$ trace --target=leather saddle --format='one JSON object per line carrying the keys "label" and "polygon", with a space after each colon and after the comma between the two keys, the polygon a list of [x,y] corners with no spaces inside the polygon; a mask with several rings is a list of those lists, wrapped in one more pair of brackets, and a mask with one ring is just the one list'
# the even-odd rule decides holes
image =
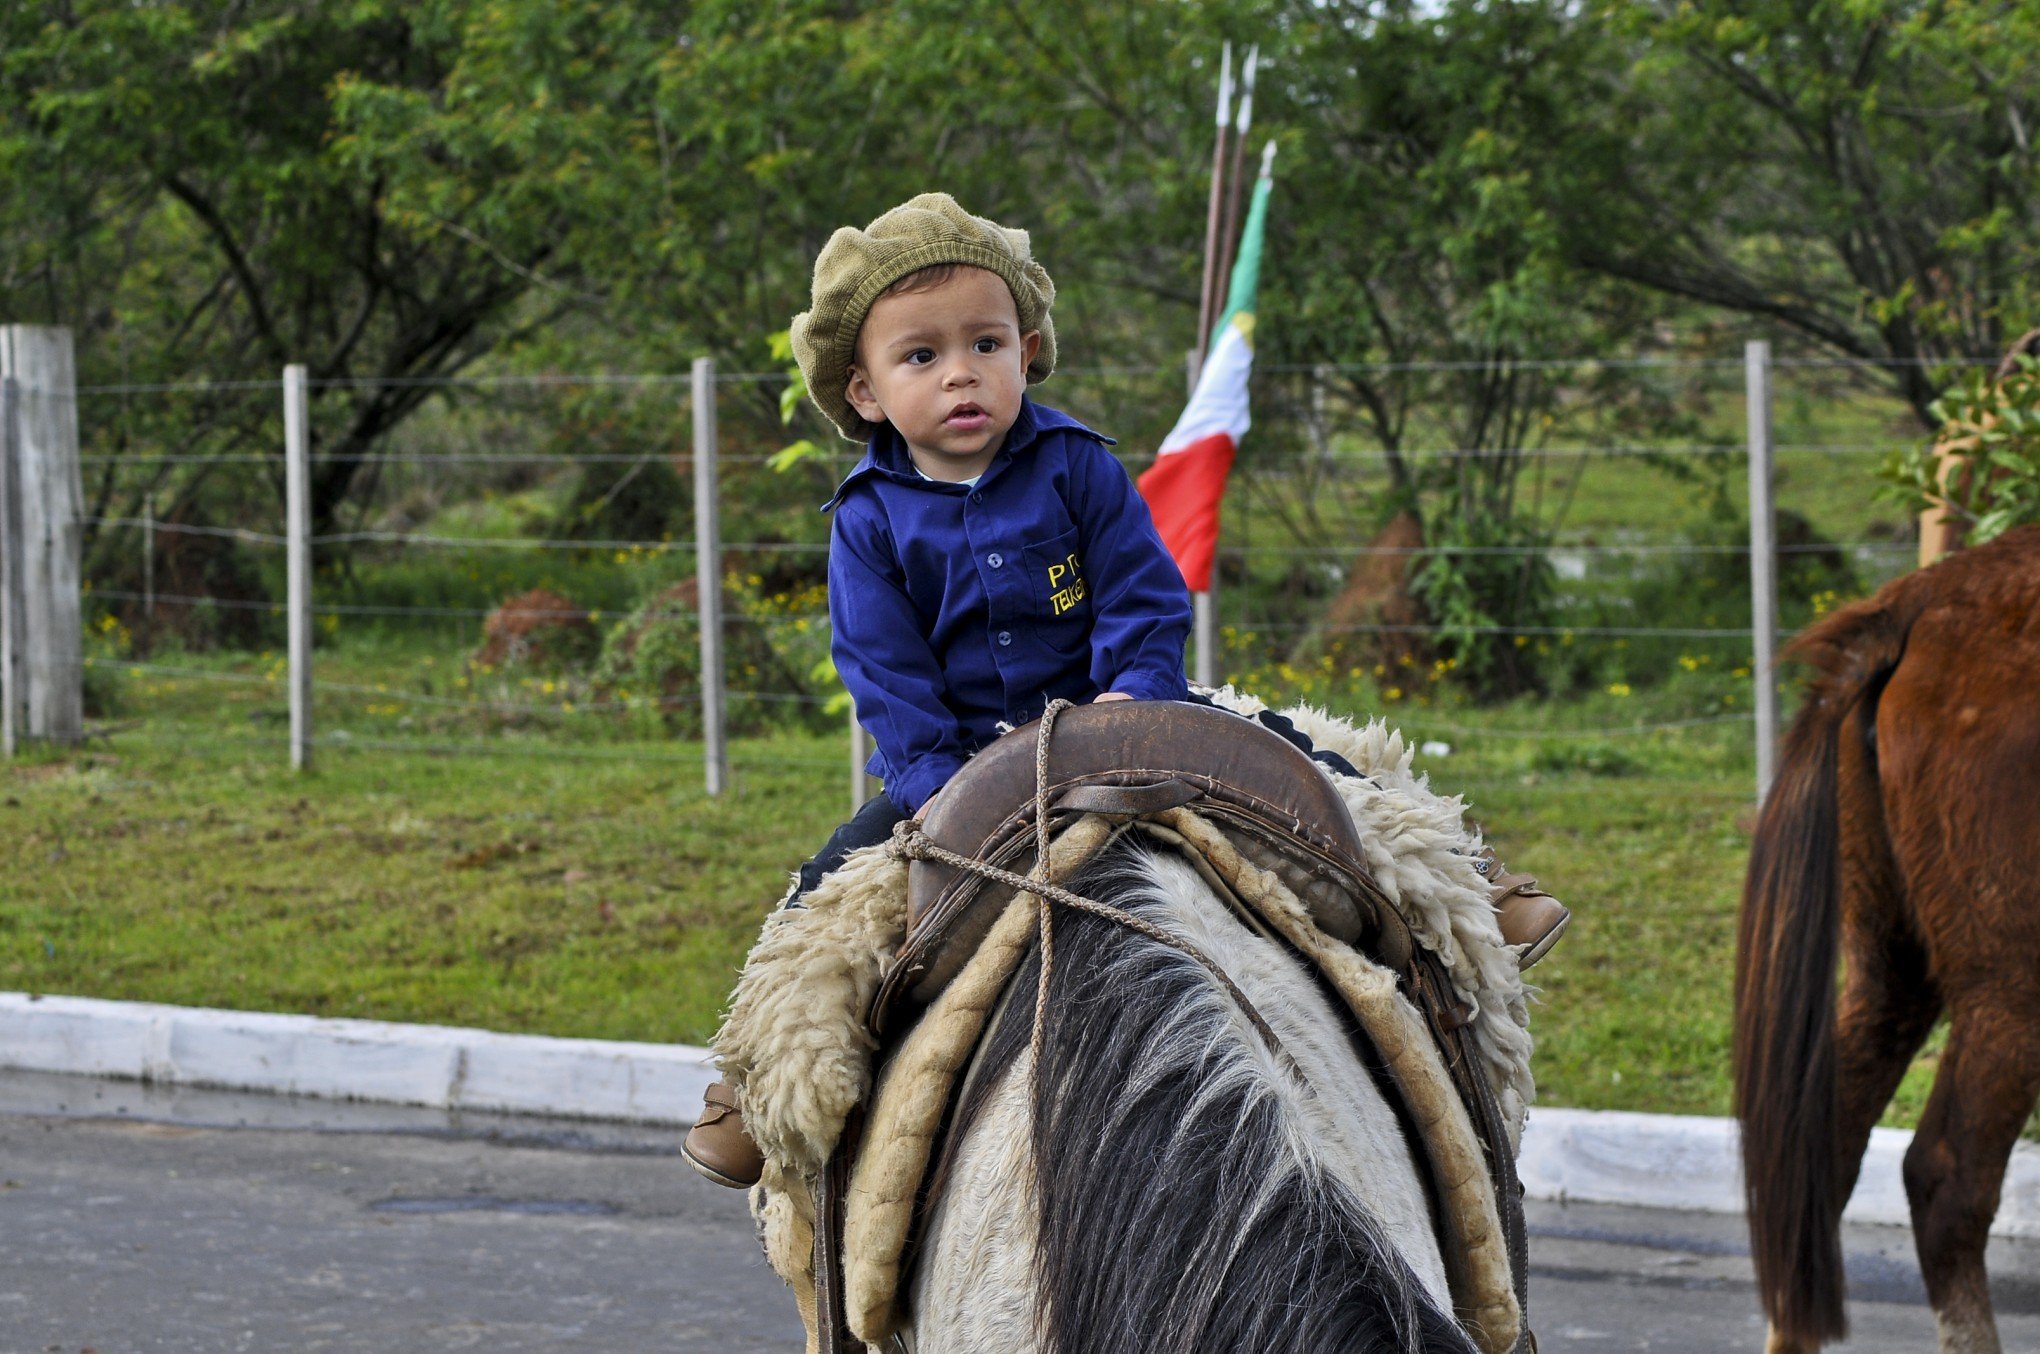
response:
{"label": "leather saddle", "polygon": [[[1071,707],[1056,722],[1046,770],[1052,832],[1087,813],[1125,821],[1191,805],[1253,851],[1256,863],[1279,871],[1327,934],[1403,968],[1413,947],[1406,926],[1368,873],[1350,813],[1319,764],[1254,721],[1218,708],[1174,702],[1116,702]],[[897,1018],[925,1007],[967,961],[1013,895],[1013,890],[939,862],[915,860],[909,870],[907,935],[873,1005],[871,1026],[880,1037]],[[937,796],[922,825],[936,845],[1025,875],[1033,867],[1037,720],[1000,739],[969,761]]]}

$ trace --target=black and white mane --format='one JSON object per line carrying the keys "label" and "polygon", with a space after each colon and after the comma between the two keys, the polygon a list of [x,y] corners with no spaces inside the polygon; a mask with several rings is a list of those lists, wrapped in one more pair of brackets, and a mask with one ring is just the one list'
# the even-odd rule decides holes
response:
{"label": "black and white mane", "polygon": [[1038,1078],[1029,1057],[1039,952],[1019,969],[960,1104],[915,1277],[913,1347],[922,1354],[1000,1350],[1466,1351],[1475,1348],[1452,1319],[1425,1187],[1393,1111],[1356,1049],[1350,1022],[1287,947],[1248,928],[1183,860],[1121,840],[1071,882],[1076,892],[1125,907],[1187,939],[1225,968],[1283,1045],[1272,1050],[1235,1003],[1195,960],[1104,919],[1059,908]]}

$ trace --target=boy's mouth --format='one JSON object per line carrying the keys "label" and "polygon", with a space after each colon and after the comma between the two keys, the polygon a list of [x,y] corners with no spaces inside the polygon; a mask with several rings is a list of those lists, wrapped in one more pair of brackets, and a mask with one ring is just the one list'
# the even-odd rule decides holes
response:
{"label": "boy's mouth", "polygon": [[966,402],[958,405],[950,411],[943,421],[945,427],[961,431],[975,431],[985,426],[989,421],[989,414],[980,407],[973,403]]}

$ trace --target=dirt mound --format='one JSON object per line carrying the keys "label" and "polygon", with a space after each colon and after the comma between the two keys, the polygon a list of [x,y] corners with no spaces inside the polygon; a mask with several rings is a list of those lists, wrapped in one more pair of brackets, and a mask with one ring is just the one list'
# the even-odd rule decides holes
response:
{"label": "dirt mound", "polygon": [[1427,614],[1409,588],[1425,542],[1421,523],[1414,513],[1403,511],[1390,520],[1355,561],[1339,594],[1333,599],[1320,624],[1299,646],[1299,658],[1313,658],[1329,653],[1346,667],[1370,667],[1378,663],[1396,665],[1407,655],[1413,662],[1428,665],[1432,657]]}
{"label": "dirt mound", "polygon": [[498,668],[525,666],[553,669],[577,665],[592,659],[600,646],[596,627],[587,611],[559,593],[539,587],[505,600],[485,620],[483,643],[474,656],[475,664]]}

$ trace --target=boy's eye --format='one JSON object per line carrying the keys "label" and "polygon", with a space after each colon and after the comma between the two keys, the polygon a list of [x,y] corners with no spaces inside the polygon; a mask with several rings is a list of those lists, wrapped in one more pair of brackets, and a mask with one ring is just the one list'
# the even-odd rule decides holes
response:
{"label": "boy's eye", "polygon": [[923,365],[933,360],[934,356],[933,350],[928,348],[918,348],[907,353],[904,360],[908,365]]}
{"label": "boy's eye", "polygon": [[988,355],[997,351],[1000,345],[997,339],[989,337],[984,337],[977,340],[974,347],[979,354]]}

